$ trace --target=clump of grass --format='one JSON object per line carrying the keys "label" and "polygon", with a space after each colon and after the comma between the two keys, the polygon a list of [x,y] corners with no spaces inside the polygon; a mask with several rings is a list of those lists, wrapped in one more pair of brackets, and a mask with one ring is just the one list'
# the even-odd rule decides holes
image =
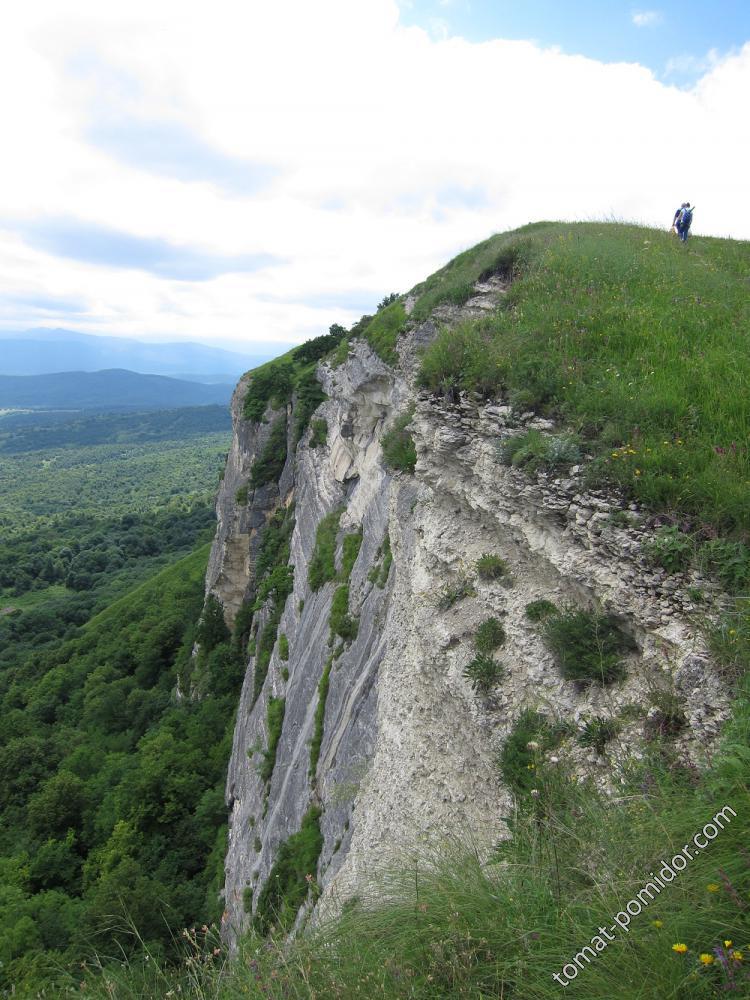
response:
{"label": "clump of grass", "polygon": [[259,768],[259,775],[264,783],[270,781],[274,769],[278,744],[281,736],[285,712],[285,699],[270,697],[268,701],[267,712],[268,748],[264,751],[261,764]]}
{"label": "clump of grass", "polygon": [[501,664],[494,660],[492,656],[484,653],[478,653],[463,670],[464,676],[470,680],[475,691],[479,693],[486,694],[502,680],[505,675],[505,671]]}
{"label": "clump of grass", "polygon": [[265,484],[278,480],[285,465],[287,454],[287,428],[285,415],[280,415],[272,425],[270,435],[261,453],[252,464],[250,475],[250,484],[254,489]]}
{"label": "clump of grass", "polygon": [[475,637],[475,647],[478,653],[483,654],[489,654],[501,646],[505,643],[506,635],[505,630],[501,622],[497,618],[491,617],[480,624]]}
{"label": "clump of grass", "polygon": [[407,318],[404,306],[401,301],[396,301],[378,311],[364,326],[361,333],[376,353],[380,356],[382,360],[391,365],[397,364],[398,358],[396,347],[398,337],[405,327]]}
{"label": "clump of grass", "polygon": [[687,725],[687,721],[682,700],[672,688],[657,685],[650,688],[649,695],[652,707],[644,723],[644,734],[648,739],[663,738],[672,738],[678,735]]}
{"label": "clump of grass", "polygon": [[578,737],[578,741],[581,746],[594,748],[599,756],[604,753],[607,743],[614,739],[620,731],[620,723],[614,719],[607,719],[600,716],[594,716],[586,721]]}
{"label": "clump of grass", "polygon": [[409,410],[395,420],[391,429],[384,434],[381,441],[384,461],[391,468],[407,472],[413,472],[416,464],[417,457],[414,441],[407,428],[413,417],[413,411]]}
{"label": "clump of grass", "polygon": [[255,932],[262,936],[268,935],[273,929],[283,933],[291,927],[302,904],[307,897],[311,887],[307,880],[308,876],[315,876],[323,843],[320,827],[321,809],[312,805],[303,818],[300,830],[281,844],[269,876],[259,895],[252,926]]}
{"label": "clump of grass", "polygon": [[330,675],[334,656],[330,656],[325,665],[318,687],[318,700],[315,713],[313,737],[311,741],[310,752],[309,774],[311,778],[315,779],[324,731],[325,708],[330,680]]}
{"label": "clump of grass", "polygon": [[344,509],[340,508],[323,517],[316,530],[316,544],[308,568],[308,583],[313,591],[318,591],[325,583],[336,579],[335,555],[336,539],[340,520]]}
{"label": "clump of grass", "polygon": [[528,619],[533,622],[539,622],[553,615],[558,614],[558,607],[552,602],[545,599],[534,600],[525,606],[525,614]]}
{"label": "clump of grass", "polygon": [[561,673],[564,678],[585,683],[609,684],[623,677],[625,668],[621,658],[623,653],[634,648],[634,642],[623,630],[616,617],[582,609],[569,609],[546,619],[543,626],[543,637],[546,644],[555,656]]}
{"label": "clump of grass", "polygon": [[328,426],[326,419],[313,419],[311,425],[312,431],[310,441],[310,448],[316,448],[325,446],[327,442]]}
{"label": "clump of grass", "polygon": [[362,544],[363,536],[363,531],[360,527],[356,532],[348,533],[344,536],[342,547],[342,567],[339,575],[339,579],[344,582],[348,582]]}
{"label": "clump of grass", "polygon": [[537,768],[540,755],[558,746],[566,734],[566,729],[553,722],[546,716],[534,710],[526,709],[520,715],[506,740],[500,753],[498,763],[504,783],[518,796],[526,793],[538,784]]}
{"label": "clump of grass", "polygon": [[349,584],[343,584],[336,589],[332,602],[329,622],[330,626],[331,642],[337,635],[345,641],[353,641],[358,633],[358,620],[348,613],[349,597]]}
{"label": "clump of grass", "polygon": [[532,429],[523,433],[511,436],[502,443],[500,450],[500,457],[505,464],[524,469],[528,472],[535,472],[541,469],[553,469],[561,466],[575,464],[581,460],[582,455],[579,440],[573,435],[568,434],[556,435],[546,435],[535,429]]}
{"label": "clump of grass", "polygon": [[459,579],[454,583],[445,585],[438,598],[438,610],[443,611],[448,610],[457,603],[464,598],[477,595],[471,582],[468,578],[464,577]]}
{"label": "clump of grass", "polygon": [[506,560],[495,554],[485,553],[477,560],[476,569],[478,576],[482,579],[488,581],[508,578],[510,573],[509,566]]}
{"label": "clump of grass", "polygon": [[687,570],[693,558],[695,548],[695,544],[692,538],[683,532],[676,526],[663,526],[656,531],[652,540],[644,546],[645,552],[653,563],[663,568],[670,574]]}
{"label": "clump of grass", "polygon": [[279,634],[278,644],[279,656],[282,661],[288,661],[289,657],[289,646],[288,637],[283,633]]}
{"label": "clump of grass", "polygon": [[248,500],[248,485],[247,483],[242,486],[238,488],[235,494],[235,498],[236,502],[240,505],[246,505]]}
{"label": "clump of grass", "polygon": [[350,351],[350,343],[348,338],[343,338],[329,357],[329,363],[332,368],[338,368],[347,361]]}
{"label": "clump of grass", "polygon": [[387,532],[383,541],[376,552],[375,563],[368,573],[368,580],[377,585],[380,589],[384,588],[388,578],[393,559],[390,542],[389,534]]}
{"label": "clump of grass", "polygon": [[706,635],[711,653],[717,666],[725,678],[734,685],[750,668],[750,598],[736,599],[733,608],[724,612],[717,621],[708,625],[706,629]]}
{"label": "clump of grass", "polygon": [[726,590],[733,594],[741,593],[750,589],[750,549],[744,542],[721,539],[714,539],[704,544],[699,551],[699,562],[702,569],[716,578]]}

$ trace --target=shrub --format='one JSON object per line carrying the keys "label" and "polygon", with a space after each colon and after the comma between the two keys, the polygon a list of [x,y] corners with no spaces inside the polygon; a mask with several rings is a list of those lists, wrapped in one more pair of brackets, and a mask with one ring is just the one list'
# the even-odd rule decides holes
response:
{"label": "shrub", "polygon": [[286,634],[282,633],[279,637],[278,641],[279,651],[279,656],[282,661],[288,661],[289,657],[289,643]]}
{"label": "shrub", "polygon": [[317,362],[330,352],[335,349],[347,333],[346,329],[339,324],[332,324],[329,328],[329,333],[308,340],[291,352],[294,361],[305,365]]}
{"label": "shrub", "polygon": [[342,567],[340,575],[340,579],[344,582],[348,582],[354,565],[358,556],[361,546],[363,538],[363,532],[361,528],[358,531],[346,534],[343,539],[342,552]]}
{"label": "shrub", "polygon": [[616,737],[620,729],[620,724],[615,720],[596,716],[585,721],[584,726],[578,737],[578,741],[581,746],[594,748],[599,755],[603,754],[607,743]]}
{"label": "shrub", "polygon": [[281,415],[273,423],[269,437],[261,453],[253,463],[250,475],[250,485],[255,488],[279,479],[285,465],[287,454],[287,431],[285,415]]}
{"label": "shrub", "polygon": [[350,350],[350,344],[349,339],[345,338],[340,341],[338,345],[331,355],[329,361],[331,367],[335,368],[339,367],[347,361]]}
{"label": "shrub", "polygon": [[506,464],[532,473],[542,469],[552,469],[560,466],[573,464],[581,459],[580,445],[577,438],[572,435],[550,436],[533,429],[508,438],[500,445],[500,459]]}
{"label": "shrub", "polygon": [[242,505],[246,505],[248,500],[248,484],[245,484],[238,489],[235,494],[235,499],[238,504]]}
{"label": "shrub", "polygon": [[481,624],[478,629],[475,638],[475,647],[480,654],[488,654],[503,645],[506,637],[505,630],[500,621],[494,617],[490,617]]}
{"label": "shrub", "polygon": [[669,738],[678,735],[688,723],[684,712],[682,700],[673,689],[658,686],[654,686],[648,691],[653,710],[649,712],[644,725],[644,734],[649,740],[661,737]]}
{"label": "shrub", "polygon": [[308,583],[313,591],[317,591],[327,582],[335,579],[336,575],[335,560],[335,545],[340,519],[343,513],[343,508],[339,508],[325,516],[317,526],[315,546],[308,569]]}
{"label": "shrub", "polygon": [[445,611],[451,608],[455,604],[466,597],[475,596],[476,592],[473,586],[468,578],[462,578],[453,584],[447,584],[441,592],[438,598],[438,610]]}
{"label": "shrub", "polygon": [[300,441],[309,423],[311,416],[316,409],[327,398],[315,374],[315,366],[299,373],[296,379],[294,397],[294,419],[293,438],[295,445]]}
{"label": "shrub", "polygon": [[326,420],[321,418],[312,420],[312,431],[310,439],[310,448],[316,448],[321,447],[326,445],[327,441],[328,426]]}
{"label": "shrub", "polygon": [[393,365],[398,362],[398,355],[396,349],[397,338],[406,325],[406,314],[403,303],[396,301],[377,312],[364,327],[362,334],[376,353],[387,363]]}
{"label": "shrub", "polygon": [[291,395],[293,384],[293,367],[290,359],[286,358],[265,364],[255,370],[251,375],[243,403],[243,414],[245,419],[255,423],[261,422],[267,406],[271,401],[285,403]]}
{"label": "shrub", "polygon": [[525,610],[525,614],[528,619],[533,622],[538,622],[558,613],[556,605],[550,601],[545,599],[540,599],[527,604]]}
{"label": "shrub", "polygon": [[333,597],[330,615],[330,622],[331,642],[336,635],[347,641],[355,640],[358,632],[358,620],[348,614],[349,590],[348,583],[338,587]]}
{"label": "shrub", "polygon": [[475,691],[485,694],[500,682],[505,674],[504,668],[489,655],[480,652],[464,669],[464,676],[470,680]]}
{"label": "shrub", "polygon": [[716,539],[703,545],[699,552],[700,565],[707,572],[716,577],[723,587],[731,593],[737,593],[750,588],[750,548],[742,542],[733,542],[728,540]]}
{"label": "shrub", "polygon": [[455,400],[461,391],[473,391],[488,396],[498,392],[502,386],[502,354],[498,347],[492,328],[474,321],[458,323],[455,327],[442,327],[423,355],[418,380],[418,385]]}
{"label": "shrub", "polygon": [[480,578],[484,580],[495,580],[507,577],[509,574],[509,567],[507,561],[494,554],[485,553],[481,556],[476,564],[476,569]]}
{"label": "shrub", "polygon": [[310,751],[309,775],[313,779],[315,778],[324,731],[325,708],[330,680],[330,674],[334,656],[330,656],[326,663],[318,687],[318,700],[315,713],[313,737],[311,742]]}
{"label": "shrub", "polygon": [[[517,795],[527,792],[537,784],[536,766],[538,755],[557,747],[567,733],[567,729],[559,724],[554,724],[545,716],[535,710],[527,709],[522,712],[505,742],[499,756],[499,767],[505,784]],[[536,743],[539,748],[529,747],[528,743]]]}
{"label": "shrub", "polygon": [[645,544],[644,548],[651,561],[671,573],[681,572],[687,569],[691,563],[694,551],[694,543],[691,537],[682,532],[675,526],[658,528],[653,539]]}
{"label": "shrub", "polygon": [[268,747],[264,752],[259,774],[264,783],[270,780],[274,769],[278,744],[281,736],[285,712],[285,699],[270,697],[268,701],[267,712]]}
{"label": "shrub", "polygon": [[413,411],[410,410],[398,417],[395,421],[391,429],[384,434],[381,441],[384,461],[389,467],[406,472],[414,472],[417,456],[413,438],[406,429],[413,416]]}
{"label": "shrub", "polygon": [[562,674],[566,679],[590,683],[609,684],[623,676],[624,670],[621,655],[624,651],[634,648],[633,640],[622,630],[615,616],[583,610],[571,609],[545,619],[543,630],[545,643],[555,656]]}
{"label": "shrub", "polygon": [[259,895],[252,929],[264,937],[274,928],[283,933],[291,928],[300,907],[307,897],[309,889],[307,876],[315,876],[323,843],[320,827],[321,808],[311,806],[303,818],[300,830],[280,845],[276,860],[265,884]]}

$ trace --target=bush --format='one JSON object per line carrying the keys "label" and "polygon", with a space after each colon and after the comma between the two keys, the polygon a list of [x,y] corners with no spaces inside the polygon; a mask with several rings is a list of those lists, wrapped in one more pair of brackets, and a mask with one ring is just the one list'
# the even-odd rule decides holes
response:
{"label": "bush", "polygon": [[653,563],[667,570],[670,574],[686,570],[691,563],[694,551],[694,543],[692,538],[681,531],[675,526],[658,528],[653,539],[644,546],[647,555]]}
{"label": "bush", "polygon": [[278,642],[279,656],[282,661],[288,661],[289,657],[289,643],[286,634],[282,633],[279,637]]}
{"label": "bush", "polygon": [[478,629],[475,638],[475,647],[480,654],[488,654],[503,645],[506,637],[505,630],[500,621],[494,617],[490,617],[481,624]]}
{"label": "bush", "polygon": [[543,637],[546,644],[555,656],[562,675],[566,679],[589,683],[609,684],[623,677],[624,669],[620,654],[635,647],[634,642],[621,628],[615,616],[583,610],[571,609],[546,619],[543,628]]}
{"label": "bush", "polygon": [[533,622],[537,622],[542,621],[552,615],[558,614],[558,610],[555,604],[548,600],[544,599],[540,599],[527,604],[525,610],[525,614],[528,619]]}
{"label": "bush", "polygon": [[503,373],[502,354],[496,342],[492,328],[474,321],[460,323],[453,327],[442,327],[423,356],[417,382],[420,386],[455,401],[461,391],[477,392],[484,396],[490,396],[502,389]]}
{"label": "bush", "polygon": [[315,546],[308,569],[308,583],[313,591],[317,591],[327,582],[334,580],[336,576],[335,559],[335,547],[339,524],[344,508],[340,508],[323,517],[317,528]]}
{"label": "bush", "polygon": [[408,472],[413,472],[416,464],[417,455],[413,439],[406,428],[413,418],[413,411],[408,411],[397,418],[389,431],[384,434],[381,442],[383,451],[383,457],[387,466],[398,470]]}
{"label": "bush", "polygon": [[339,324],[332,324],[329,328],[329,333],[309,340],[291,351],[292,356],[297,363],[310,364],[318,361],[331,351],[335,349],[347,333],[346,329]]}
{"label": "bush", "polygon": [[509,573],[509,567],[507,561],[494,554],[485,553],[481,556],[476,564],[476,569],[480,578],[484,580],[495,580],[508,577]]}
{"label": "bush", "polygon": [[307,876],[316,876],[320,853],[323,846],[323,838],[320,829],[321,808],[311,806],[303,818],[300,830],[280,845],[276,860],[259,896],[255,915],[252,926],[257,933],[263,936],[268,935],[273,928],[282,933],[288,931],[293,923],[300,907],[307,897],[310,886],[307,881]]}
{"label": "bush", "polygon": [[358,633],[358,620],[348,614],[349,592],[348,583],[338,587],[333,597],[330,615],[330,624],[331,642],[336,635],[347,641],[351,641],[355,639]]}
{"label": "bush", "polygon": [[309,776],[314,780],[316,773],[324,731],[325,710],[333,660],[331,655],[325,665],[318,687],[318,700],[315,713],[313,738],[311,742],[310,751]]}
{"label": "bush", "polygon": [[506,464],[532,473],[542,469],[552,469],[565,465],[571,465],[581,460],[581,453],[579,441],[574,435],[564,435],[550,436],[533,429],[507,438],[500,447],[500,459]]}
{"label": "bush", "polygon": [[686,727],[687,721],[681,698],[670,688],[655,686],[650,689],[649,695],[652,706],[644,725],[644,735],[649,739],[675,737]]}
{"label": "bush", "polygon": [[464,669],[464,676],[470,680],[475,691],[481,693],[486,694],[501,681],[505,674],[505,669],[489,655],[480,652]]}
{"label": "bush", "polygon": [[567,732],[562,725],[551,723],[547,717],[534,710],[527,709],[522,712],[505,742],[499,757],[499,767],[505,784],[517,795],[526,793],[537,784],[537,762],[540,754],[557,747]]}
{"label": "bush", "polygon": [[396,301],[377,312],[365,326],[361,333],[376,353],[387,363],[391,365],[397,364],[398,360],[396,345],[399,335],[405,327],[407,318],[403,303]]}
{"label": "bush", "polygon": [[342,567],[340,576],[341,582],[348,582],[354,565],[358,556],[361,546],[363,538],[363,532],[361,528],[358,531],[344,535],[342,550]]}
{"label": "bush", "polygon": [[238,489],[235,494],[235,499],[238,504],[242,505],[246,505],[248,500],[248,484],[245,484]]}
{"label": "bush", "polygon": [[254,489],[270,482],[276,482],[280,477],[286,461],[287,453],[287,428],[285,415],[281,415],[273,423],[269,437],[261,453],[253,463],[250,475],[250,484]]}
{"label": "bush", "polygon": [[285,358],[261,366],[252,373],[243,403],[243,415],[245,419],[255,423],[262,422],[267,405],[272,401],[283,405],[290,397],[293,385],[293,366],[289,359]]}
{"label": "bush", "polygon": [[310,439],[310,448],[316,448],[326,446],[327,440],[328,427],[326,419],[314,419],[312,422],[312,431]]}
{"label": "bush", "polygon": [[621,728],[617,720],[595,716],[585,722],[584,726],[578,737],[578,741],[581,746],[594,748],[599,755],[603,754],[607,743],[616,737]]}
{"label": "bush", "polygon": [[271,779],[275,764],[278,744],[281,736],[285,712],[285,699],[270,697],[268,701],[267,712],[268,747],[264,752],[262,763],[259,769],[261,779],[265,784]]}

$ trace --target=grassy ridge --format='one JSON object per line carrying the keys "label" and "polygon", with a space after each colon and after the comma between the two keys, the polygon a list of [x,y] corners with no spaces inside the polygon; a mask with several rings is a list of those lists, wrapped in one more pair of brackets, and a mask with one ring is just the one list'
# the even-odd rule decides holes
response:
{"label": "grassy ridge", "polygon": [[750,530],[748,440],[750,428],[750,341],[747,332],[750,321],[750,243],[694,237],[686,248],[666,233],[634,226],[593,223],[572,225],[542,224],[498,237],[461,256],[460,278],[452,281],[450,265],[436,289],[427,282],[416,311],[442,298],[461,298],[472,277],[480,277],[491,258],[512,258],[516,279],[497,313],[441,333],[425,354],[420,381],[434,391],[453,389],[508,396],[517,409],[535,409],[569,424],[598,456],[597,478],[622,485],[638,500],[656,509],[669,510],[727,532]]}

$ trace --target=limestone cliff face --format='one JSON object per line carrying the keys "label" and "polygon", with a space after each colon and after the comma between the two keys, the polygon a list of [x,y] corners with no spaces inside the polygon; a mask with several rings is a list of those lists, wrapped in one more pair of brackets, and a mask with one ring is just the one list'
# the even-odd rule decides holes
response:
{"label": "limestone cliff face", "polygon": [[[295,505],[290,562],[294,567],[294,588],[281,614],[278,633],[288,640],[288,660],[276,643],[262,688],[253,704],[256,659],[250,656],[237,716],[227,787],[230,821],[226,874],[224,932],[231,942],[247,924],[283,843],[298,830],[311,803],[322,808],[323,847],[314,876],[322,892],[316,907],[333,909],[349,896],[364,892],[372,868],[395,852],[458,833],[484,849],[505,835],[503,820],[511,804],[494,762],[520,711],[529,707],[578,725],[591,716],[611,717],[628,705],[641,707],[609,746],[606,759],[571,740],[566,752],[573,766],[616,788],[618,762],[638,751],[654,685],[667,682],[684,702],[689,724],[678,740],[685,753],[695,758],[709,747],[727,713],[724,693],[703,650],[684,582],[648,567],[641,553],[646,521],[631,507],[631,524],[612,517],[618,498],[586,490],[580,466],[560,478],[528,475],[500,463],[498,449],[503,437],[529,426],[551,429],[532,415],[515,415],[501,402],[462,401],[453,407],[422,394],[415,387],[418,349],[435,334],[434,321],[450,323],[491,303],[503,289],[490,281],[463,310],[443,307],[439,316],[401,337],[398,368],[390,368],[362,341],[354,342],[348,360],[336,369],[322,364],[317,372],[328,398],[314,415],[328,422],[327,444],[312,448],[309,429],[288,456],[280,481],[250,493],[245,503],[235,498],[269,435],[270,422],[250,425],[241,417],[246,381],[240,382],[233,401],[234,439],[217,505],[218,525],[206,585],[223,602],[230,622],[254,590],[254,559],[263,527],[274,509]],[[582,686],[563,679],[524,608],[540,598],[617,612],[635,643],[624,682],[610,687]],[[329,619],[336,582],[311,591],[308,571],[321,518],[343,507],[336,550],[339,568],[343,535],[362,530],[362,543],[350,578],[349,613],[360,622],[354,641],[330,643]],[[490,616],[501,617],[508,637],[499,655],[507,675],[489,697],[477,695],[462,671],[474,655],[473,640],[478,625]],[[381,435],[411,405],[415,412],[410,426],[418,456],[414,474],[389,471],[382,458]],[[264,781],[257,762],[268,743],[268,699],[285,698],[285,713],[270,781]],[[510,566],[513,583],[478,579],[473,567],[484,552],[500,555]],[[313,775],[310,760],[321,677],[330,663],[319,758]],[[474,590],[446,609],[440,595],[466,577]],[[270,612],[257,612],[260,627]],[[389,543],[393,564],[383,555]],[[302,911],[313,906],[312,891]]]}

